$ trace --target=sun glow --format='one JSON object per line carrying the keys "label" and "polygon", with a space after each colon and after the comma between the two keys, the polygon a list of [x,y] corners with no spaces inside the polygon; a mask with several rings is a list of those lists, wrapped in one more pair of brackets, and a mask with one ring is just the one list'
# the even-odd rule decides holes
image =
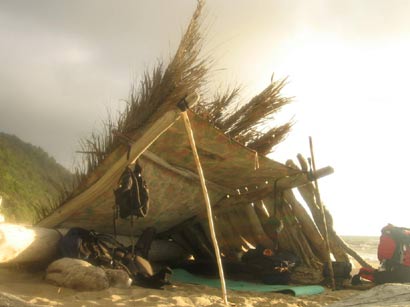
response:
{"label": "sun glow", "polygon": [[14,260],[21,254],[34,242],[35,238],[35,233],[32,229],[19,225],[2,223],[0,229],[0,250],[2,251],[0,254],[0,263],[6,263]]}

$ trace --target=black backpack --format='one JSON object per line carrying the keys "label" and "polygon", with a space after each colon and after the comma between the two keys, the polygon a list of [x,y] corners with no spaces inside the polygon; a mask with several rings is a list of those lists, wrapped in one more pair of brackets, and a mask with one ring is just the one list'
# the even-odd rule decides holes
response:
{"label": "black backpack", "polygon": [[59,242],[58,246],[60,254],[63,257],[75,258],[85,260],[96,266],[103,266],[109,268],[113,268],[113,255],[115,250],[123,250],[124,254],[128,250],[122,244],[110,236],[102,234],[98,234],[93,231],[78,227],[73,227],[63,236]]}
{"label": "black backpack", "polygon": [[115,200],[114,215],[114,231],[116,231],[115,226],[115,221],[118,217],[125,219],[130,216],[145,217],[148,212],[149,206],[149,192],[146,183],[143,179],[141,174],[142,168],[136,163],[133,171],[128,165],[122,174],[114,191]]}
{"label": "black backpack", "polygon": [[[150,263],[147,259],[149,250],[156,233],[155,229],[151,227],[145,229],[138,240],[135,245],[126,247],[111,236],[106,234],[102,234],[77,227],[73,227],[61,239],[58,245],[61,257],[67,257],[81,259],[97,266],[109,269],[120,269],[126,271],[133,281],[133,284],[143,287],[160,289],[165,285],[170,284],[169,278],[172,273],[171,269],[167,267],[162,268],[155,273]],[[133,254],[132,250],[136,251]]]}

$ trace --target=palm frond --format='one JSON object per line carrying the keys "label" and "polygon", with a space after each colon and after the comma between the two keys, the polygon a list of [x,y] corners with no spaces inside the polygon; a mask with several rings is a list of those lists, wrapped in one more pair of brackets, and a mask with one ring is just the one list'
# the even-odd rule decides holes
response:
{"label": "palm frond", "polygon": [[244,134],[248,131],[274,118],[273,115],[279,111],[280,111],[283,106],[291,102],[292,98],[282,97],[280,93],[283,88],[286,84],[286,79],[275,81],[270,84],[259,94],[254,97],[247,103],[235,112],[225,118],[223,124],[224,129],[230,136],[234,138],[241,134]]}
{"label": "palm frond", "polygon": [[281,94],[282,88],[286,85],[287,79],[283,79],[278,81],[273,81],[259,94],[255,96],[248,102],[238,107],[240,103],[238,97],[240,88],[236,87],[216,96],[213,102],[203,103],[194,110],[216,127],[222,130],[229,136],[239,142],[255,150],[260,154],[265,155],[273,150],[271,149],[285,139],[293,125],[292,121],[279,127],[272,127],[266,132],[260,131],[265,127],[270,127],[271,123],[275,121],[274,115],[278,113],[283,107],[291,102],[293,98],[283,97]]}
{"label": "palm frond", "polygon": [[289,133],[293,125],[293,122],[289,122],[280,126],[271,128],[269,131],[262,133],[259,132],[246,138],[251,140],[246,143],[246,146],[256,151],[261,155],[266,155],[272,152],[273,148],[283,141]]}
{"label": "palm frond", "polygon": [[198,103],[193,109],[194,112],[198,114],[204,118],[214,126],[221,129],[223,119],[230,105],[233,105],[238,98],[240,90],[239,86],[234,87],[226,89],[225,91],[216,93],[211,101],[207,101],[203,100]]}

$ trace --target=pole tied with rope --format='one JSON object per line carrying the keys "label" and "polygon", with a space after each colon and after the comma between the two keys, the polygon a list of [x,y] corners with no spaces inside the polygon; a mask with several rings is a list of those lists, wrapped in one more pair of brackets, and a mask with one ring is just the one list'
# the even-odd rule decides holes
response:
{"label": "pole tied with rope", "polygon": [[227,297],[226,285],[224,275],[220,253],[219,247],[216,236],[214,227],[212,210],[203,172],[199,157],[196,146],[192,128],[190,122],[187,112],[188,108],[189,108],[187,103],[185,97],[179,101],[177,105],[180,110],[182,115],[194,158],[200,180],[206,207],[209,227],[214,249],[215,254],[217,262],[220,279],[221,282],[222,298],[225,304],[229,305]]}

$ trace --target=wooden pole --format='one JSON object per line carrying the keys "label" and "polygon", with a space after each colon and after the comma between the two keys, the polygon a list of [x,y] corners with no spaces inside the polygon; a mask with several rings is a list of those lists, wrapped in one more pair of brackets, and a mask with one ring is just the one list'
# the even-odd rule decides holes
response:
{"label": "wooden pole", "polygon": [[222,295],[223,300],[226,305],[229,305],[227,297],[226,287],[223,270],[221,257],[220,256],[220,252],[216,236],[214,227],[212,210],[203,172],[202,168],[198,154],[192,129],[190,123],[186,110],[182,110],[182,115],[185,125],[191,147],[194,157],[197,169],[201,184],[206,206],[209,226],[211,236],[215,252],[219,273],[221,283]]}
{"label": "wooden pole", "polygon": [[[325,213],[324,211],[324,207],[320,196],[318,183],[315,175],[314,177],[314,181],[317,192],[317,201],[320,207],[321,211],[322,218],[324,226],[324,235],[326,244],[326,248],[328,253],[328,267],[331,279],[332,287],[333,290],[337,289],[336,288],[332,263],[330,255],[330,248],[328,232]],[[314,175],[316,171],[316,168],[313,149],[313,143],[312,138],[313,137],[309,136],[309,140],[310,150],[312,162],[312,169]]]}

